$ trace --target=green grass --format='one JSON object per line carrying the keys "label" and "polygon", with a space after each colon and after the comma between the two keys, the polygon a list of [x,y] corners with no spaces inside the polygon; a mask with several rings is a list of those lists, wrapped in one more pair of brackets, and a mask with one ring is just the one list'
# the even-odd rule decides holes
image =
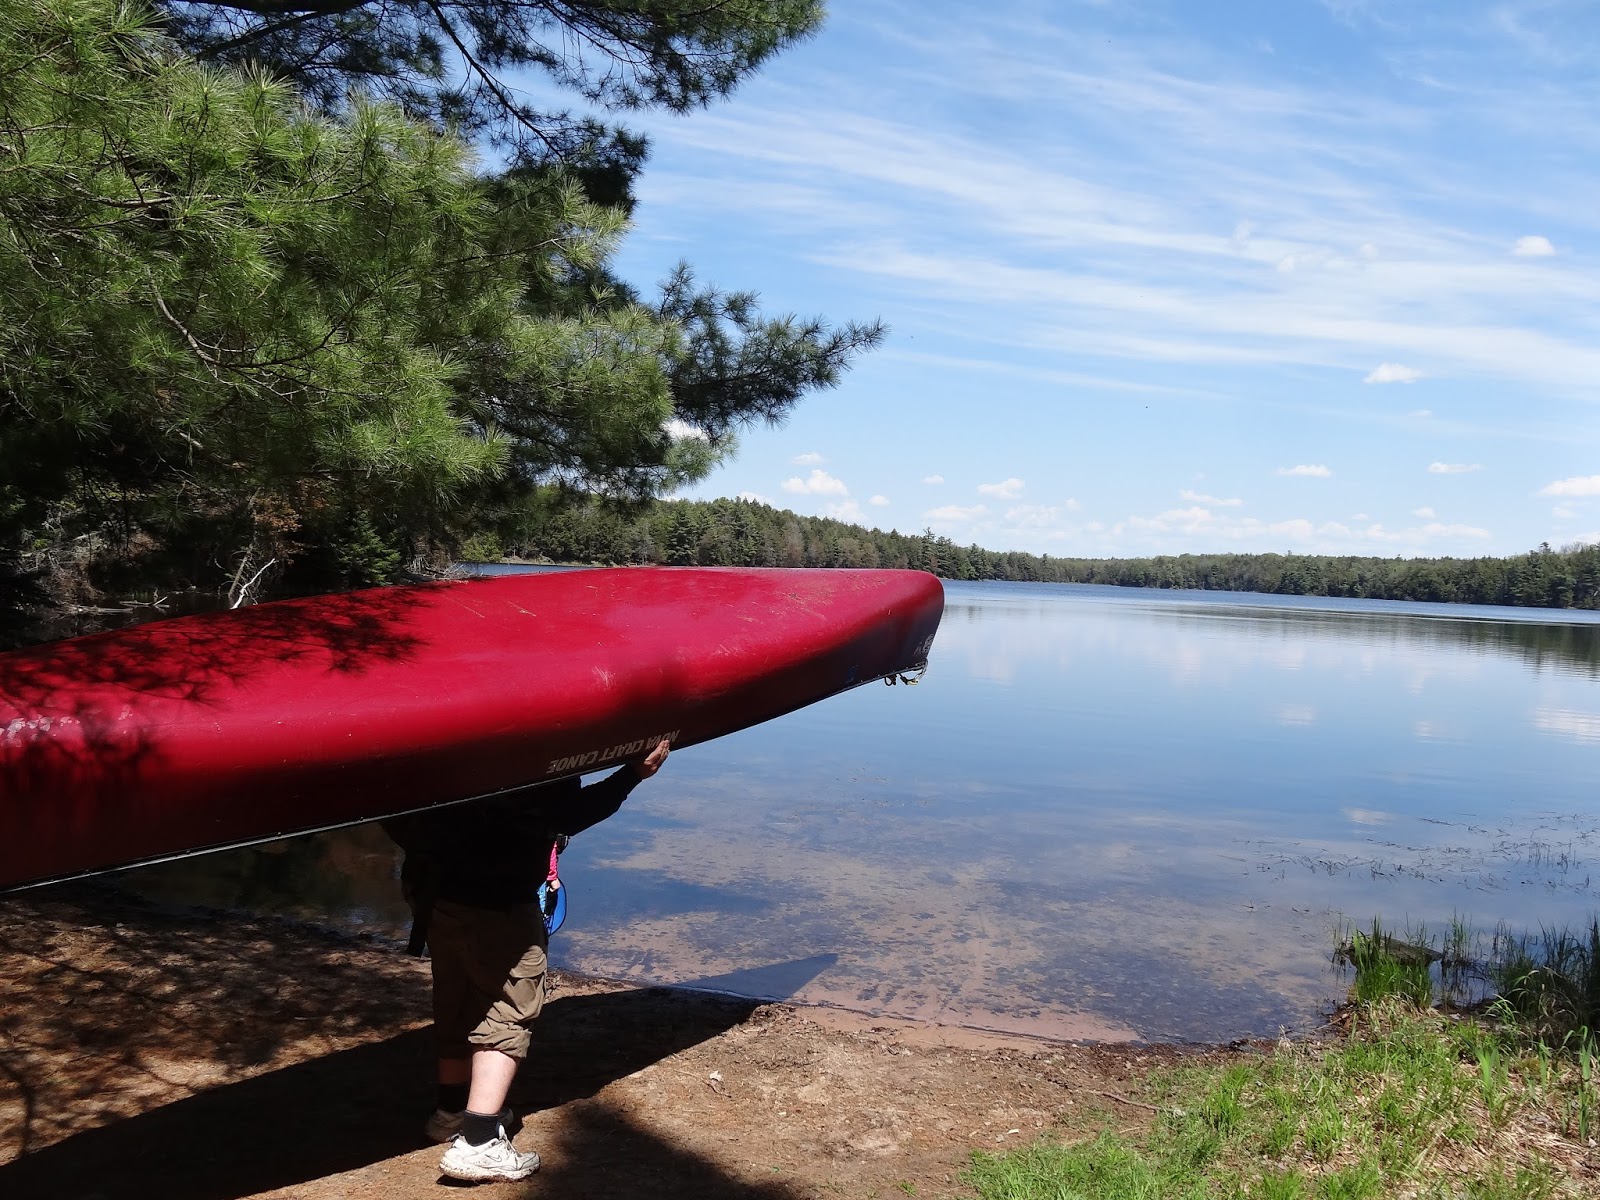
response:
{"label": "green grass", "polygon": [[1162,1113],[1146,1132],[1061,1136],[1000,1155],[976,1154],[967,1180],[983,1200],[1551,1200],[1600,1195],[1600,1177],[1588,1139],[1600,1136],[1600,1064],[1593,1034],[1600,1011],[1583,1006],[1600,1000],[1600,921],[1582,937],[1544,935],[1535,943],[1496,936],[1510,970],[1496,977],[1519,989],[1470,1020],[1430,1008],[1437,982],[1467,960],[1468,932],[1454,921],[1442,955],[1385,935],[1380,926],[1351,936],[1346,949],[1356,972],[1348,1034],[1334,1044],[1281,1043],[1269,1054],[1175,1071],[1149,1080],[1149,1098]]}

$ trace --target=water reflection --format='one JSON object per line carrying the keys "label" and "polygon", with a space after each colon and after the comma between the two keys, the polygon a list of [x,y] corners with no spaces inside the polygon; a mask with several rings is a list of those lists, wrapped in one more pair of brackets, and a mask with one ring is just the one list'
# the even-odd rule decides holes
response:
{"label": "water reflection", "polygon": [[[576,839],[564,860],[574,909],[553,950],[557,965],[643,982],[688,983],[763,995],[754,967],[802,963],[779,983],[801,1001],[1069,1037],[1215,1040],[1314,1028],[1345,986],[1328,961],[1343,920],[1445,925],[1457,914],[1482,927],[1577,924],[1595,905],[1600,755],[1600,625],[1593,614],[1484,613],[1430,606],[997,584],[953,584],[929,674],[918,688],[863,688],[777,721],[681,753],[612,820]],[[224,906],[269,907],[268,892],[288,888],[296,915],[402,932],[392,851],[368,828],[273,848],[158,868],[128,880]]]}

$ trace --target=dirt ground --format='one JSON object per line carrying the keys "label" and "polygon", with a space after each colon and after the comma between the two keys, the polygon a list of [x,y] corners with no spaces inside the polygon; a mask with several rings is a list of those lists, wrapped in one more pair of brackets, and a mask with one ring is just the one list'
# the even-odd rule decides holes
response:
{"label": "dirt ground", "polygon": [[[253,1196],[417,1200],[457,1186],[436,1172],[439,1151],[419,1131],[432,1105],[427,966],[391,948],[289,924],[220,914],[160,912],[85,886],[0,898],[0,1198],[222,1200]],[[961,1176],[973,1153],[1028,1142],[1047,1132],[1085,1137],[1108,1125],[1132,1130],[1154,1116],[1142,1096],[1150,1071],[1183,1059],[1259,1052],[1254,1046],[1200,1050],[1153,1046],[1055,1044],[880,1020],[832,1009],[800,1008],[560,975],[539,1028],[535,1050],[511,1097],[524,1126],[515,1141],[542,1154],[543,1170],[524,1183],[479,1185],[483,1195],[598,1200],[652,1196],[723,1200],[797,1200],[802,1197],[971,1197]]]}

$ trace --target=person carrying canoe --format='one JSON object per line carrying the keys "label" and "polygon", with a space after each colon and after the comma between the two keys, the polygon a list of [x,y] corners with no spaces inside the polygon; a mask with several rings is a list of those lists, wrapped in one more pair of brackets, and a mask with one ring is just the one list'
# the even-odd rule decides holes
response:
{"label": "person carrying canoe", "polygon": [[538,1153],[517,1151],[506,1128],[512,1115],[505,1105],[510,1087],[531,1043],[531,1027],[545,1002],[548,936],[537,894],[547,877],[556,838],[574,835],[613,815],[636,785],[656,774],[668,756],[670,743],[663,739],[652,750],[585,788],[576,777],[388,820],[383,827],[406,852],[401,881],[414,915],[411,951],[420,954],[424,941],[430,951],[438,1076],[437,1108],[424,1127],[429,1138],[449,1144],[439,1164],[443,1175],[468,1182],[524,1179],[539,1168]]}

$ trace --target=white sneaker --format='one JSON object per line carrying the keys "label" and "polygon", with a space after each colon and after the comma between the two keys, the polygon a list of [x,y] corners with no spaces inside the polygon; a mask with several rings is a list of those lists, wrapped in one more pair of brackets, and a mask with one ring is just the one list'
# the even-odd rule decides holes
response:
{"label": "white sneaker", "polygon": [[425,1123],[424,1133],[430,1140],[440,1143],[450,1142],[460,1131],[462,1120],[462,1112],[448,1112],[442,1109],[436,1109]]}
{"label": "white sneaker", "polygon": [[441,1173],[453,1179],[470,1182],[497,1180],[519,1181],[537,1171],[541,1163],[537,1152],[517,1152],[503,1131],[499,1137],[482,1145],[474,1146],[457,1134],[442,1157],[439,1166]]}

